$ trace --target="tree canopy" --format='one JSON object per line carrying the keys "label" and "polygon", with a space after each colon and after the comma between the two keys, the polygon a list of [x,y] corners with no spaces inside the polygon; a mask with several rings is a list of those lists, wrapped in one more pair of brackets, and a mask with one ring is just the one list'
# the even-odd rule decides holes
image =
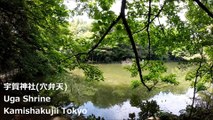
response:
{"label": "tree canopy", "polygon": [[[205,51],[205,57],[196,58],[202,61],[208,61],[208,73],[212,74],[210,69],[212,69],[212,60],[209,59],[208,55],[212,54],[209,49],[212,49],[212,18],[211,7],[213,3],[212,1],[201,1],[197,0],[193,1],[154,1],[150,0],[144,1],[128,1],[124,0],[120,1],[121,3],[120,14],[116,15],[115,11],[109,10],[115,1],[114,0],[108,1],[101,1],[97,0],[93,1],[82,0],[77,1],[78,5],[73,11],[77,16],[83,12],[87,12],[90,18],[94,19],[93,25],[95,45],[88,50],[87,54],[89,54],[93,51],[98,47],[101,46],[117,44],[121,42],[126,42],[132,45],[132,48],[135,54],[135,67],[130,69],[132,73],[134,70],[138,71],[142,84],[147,87],[148,90],[151,90],[152,86],[147,85],[146,82],[153,81],[155,86],[156,78],[159,80],[160,69],[155,65],[151,65],[150,70],[149,68],[151,74],[149,79],[145,81],[146,77],[143,77],[142,70],[138,53],[136,46],[138,44],[148,49],[148,53],[145,58],[148,60],[147,64],[152,64],[152,62],[149,62],[151,57],[151,52],[161,56],[170,52],[174,55],[184,57],[189,57],[193,55],[198,54],[202,51]],[[172,77],[168,77],[161,80],[173,83],[177,83]],[[181,20],[181,16],[178,14],[184,10],[186,11],[185,15],[186,19],[185,21]],[[162,22],[162,18],[166,18],[166,21]],[[152,69],[157,69],[156,73],[151,70]],[[193,61],[197,61],[194,58]]]}
{"label": "tree canopy", "polygon": [[0,26],[1,31],[0,48],[1,54],[0,60],[1,66],[0,71],[4,73],[14,69],[18,69],[29,77],[39,74],[43,74],[50,73],[54,70],[60,70],[59,63],[61,58],[63,58],[63,54],[59,50],[61,46],[63,46],[69,32],[67,28],[68,23],[67,20],[68,12],[65,8],[61,0],[51,1],[36,1],[14,0],[1,0],[0,7],[1,12],[0,15],[1,19]]}
{"label": "tree canopy", "polygon": [[[95,67],[86,63],[88,57],[90,57],[98,47],[117,46],[121,43],[132,45],[133,53],[129,52],[129,56],[135,56],[135,65],[128,69],[132,72],[139,73],[140,79],[142,83],[149,91],[160,80],[174,84],[179,83],[174,79],[175,75],[166,76],[162,76],[165,66],[160,61],[160,64],[151,61],[152,55],[163,56],[167,54],[184,58],[189,58],[194,55],[198,54],[202,57],[196,58],[201,60],[196,61],[196,59],[190,60],[197,62],[202,61],[206,67],[205,70],[209,71],[208,78],[212,76],[212,28],[212,1],[201,1],[197,0],[193,1],[154,1],[150,0],[144,1],[131,1],[121,0],[120,14],[118,15],[110,9],[114,3],[119,1],[112,0],[108,1],[104,0],[96,0],[92,1],[84,0],[76,0],[77,6],[71,12],[67,9],[62,0],[48,1],[25,1],[21,0],[17,1],[12,1],[2,0],[0,9],[1,27],[1,55],[0,59],[1,65],[1,73],[5,73],[11,70],[19,69],[20,73],[26,74],[26,77],[32,77],[38,75],[43,75],[62,71],[68,68],[72,70],[77,67],[83,70],[90,80],[94,79],[99,80],[103,79],[102,73]],[[74,21],[69,22],[69,17],[86,13],[93,21],[91,27],[85,26],[80,27],[80,29],[75,26]],[[143,76],[142,69],[150,70],[150,76]],[[185,16],[186,20],[181,20],[180,12],[186,11]],[[138,46],[144,48],[139,53]],[[145,59],[145,63],[140,63],[140,59]],[[78,20],[76,24],[82,24]],[[87,30],[92,31],[84,34]],[[150,82],[154,83],[150,86]]]}
{"label": "tree canopy", "polygon": [[[164,75],[167,70],[164,64],[164,59],[166,55],[181,58],[182,62],[197,67],[186,74],[186,80],[192,81],[192,85],[194,89],[193,99],[196,93],[203,90],[208,90],[213,81],[213,0],[177,0],[179,1],[164,0],[160,1],[156,0],[122,0],[118,1],[114,0],[75,0],[76,6],[73,10],[69,10],[62,0],[0,0],[0,79],[4,79],[1,74],[6,74],[11,71],[17,71],[14,80],[33,80],[37,77],[59,73],[63,71],[72,70],[76,68],[82,69],[88,81],[95,80],[99,81],[104,79],[101,71],[96,66],[89,64],[94,57],[106,56],[121,60],[134,57],[132,65],[125,68],[130,71],[132,76],[139,75],[140,81],[145,88],[149,91],[153,89],[157,83],[164,82],[176,85],[179,83],[175,80],[176,74]],[[93,20],[91,24],[87,25],[84,21],[76,20],[70,21],[69,17],[86,14]],[[116,2],[120,2],[119,14],[111,9]],[[133,87],[138,86],[138,81],[133,81]],[[142,72],[149,71],[146,75]],[[159,58],[154,61],[153,58]],[[106,62],[110,59],[104,59]]]}

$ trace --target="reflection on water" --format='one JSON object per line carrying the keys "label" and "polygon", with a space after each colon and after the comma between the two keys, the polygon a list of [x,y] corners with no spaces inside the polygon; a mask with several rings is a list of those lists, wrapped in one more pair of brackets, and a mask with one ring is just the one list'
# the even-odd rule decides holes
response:
{"label": "reflection on water", "polygon": [[[108,108],[101,108],[96,106],[90,101],[89,101],[85,103],[81,106],[79,107],[82,108],[87,109],[87,113],[86,116],[93,114],[96,116],[104,117],[106,120],[111,119],[126,119],[129,117],[129,113],[136,113],[136,118],[138,118],[138,113],[140,112],[140,108],[136,107],[134,107],[130,104],[130,100],[126,100],[125,102],[118,104]],[[174,94],[170,92],[161,92],[158,94],[149,99],[150,100],[156,100],[158,105],[160,106],[160,109],[166,112],[171,112],[174,114],[179,115],[179,111],[183,109],[185,109],[188,104],[191,104],[191,100],[190,99],[193,93],[193,89],[190,88],[185,94]]]}
{"label": "reflection on water", "polygon": [[160,109],[166,112],[171,112],[176,115],[179,115],[180,114],[179,111],[186,108],[187,105],[191,104],[191,99],[189,98],[192,98],[193,93],[193,89],[191,88],[189,88],[187,92],[184,94],[174,94],[170,92],[169,93],[161,92],[157,95],[156,95],[149,100],[153,100],[157,101],[157,103],[160,107]]}
{"label": "reflection on water", "polygon": [[[136,107],[144,100],[156,100],[157,104],[159,105],[161,110],[168,112],[172,112],[174,114],[179,115],[179,111],[185,108],[187,104],[191,104],[190,100],[189,95],[192,94],[192,89],[187,90],[191,82],[185,81],[185,76],[187,72],[190,68],[182,70],[178,68],[178,64],[173,62],[165,63],[168,68],[168,74],[173,73],[177,75],[177,81],[181,82],[178,86],[174,86],[161,83],[156,86],[156,89],[150,92],[146,92],[146,90],[143,86],[136,89],[130,89],[131,80],[136,80],[140,78],[138,77],[132,78],[129,72],[125,70],[121,64],[103,64],[97,65],[104,74],[105,81],[102,81],[98,83],[92,82],[94,84],[82,82],[81,79],[72,80],[75,82],[70,83],[71,80],[67,81],[67,84],[72,86],[69,87],[73,89],[67,93],[72,95],[72,99],[77,105],[81,105],[80,108],[84,108],[88,110],[87,116],[93,114],[96,116],[104,117],[106,119],[126,119],[129,117],[129,113],[133,113],[133,111],[138,119],[138,113],[141,111],[139,107]],[[75,71],[76,75],[79,75],[80,71]],[[168,90],[172,92],[159,92],[162,91],[168,91]],[[143,73],[146,74],[146,72]]]}
{"label": "reflection on water", "polygon": [[115,105],[111,107],[107,108],[101,108],[94,106],[95,105],[91,102],[90,101],[79,107],[82,108],[87,109],[87,113],[86,116],[88,115],[95,114],[93,115],[98,116],[105,117],[103,118],[107,120],[112,119],[122,119],[126,118],[125,119],[129,117],[129,113],[133,113],[133,112],[137,113],[140,112],[140,109],[136,107],[132,107],[128,99],[127,101],[126,101],[119,105]]}

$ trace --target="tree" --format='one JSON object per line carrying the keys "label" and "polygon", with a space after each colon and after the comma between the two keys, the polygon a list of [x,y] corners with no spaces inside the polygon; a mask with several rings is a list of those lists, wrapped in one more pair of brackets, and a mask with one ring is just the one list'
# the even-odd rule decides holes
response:
{"label": "tree", "polygon": [[[205,1],[194,0],[198,6],[195,5],[193,1],[182,1],[178,3],[174,1],[164,1],[163,5],[158,6],[156,5],[157,1],[148,0],[146,1],[135,1],[129,2],[125,0],[122,0],[120,14],[116,17],[115,13],[109,9],[113,2],[113,0],[106,4],[105,5],[106,1],[97,1],[92,2],[84,3],[86,1],[80,1],[84,4],[79,3],[78,7],[74,10],[84,10],[88,12],[91,18],[95,19],[94,28],[101,30],[97,32],[97,36],[101,36],[99,40],[87,53],[88,55],[97,48],[103,41],[106,35],[115,33],[117,35],[122,39],[124,39],[123,32],[126,31],[134,52],[135,54],[135,63],[132,67],[127,69],[132,73],[134,77],[138,72],[142,84],[150,91],[158,82],[159,80],[170,83],[177,84],[174,78],[174,75],[163,77],[161,75],[166,69],[160,64],[150,62],[151,55],[151,48],[155,48],[152,51],[162,55],[162,53],[171,52],[180,54],[181,51],[181,57],[188,56],[188,57],[197,54],[201,56],[190,61],[194,64],[198,63],[198,67],[196,70],[189,72],[185,79],[190,80],[194,79],[193,84],[194,92],[193,97],[192,108],[189,117],[190,119],[192,114],[194,103],[195,98],[195,94],[199,91],[207,89],[206,84],[208,83],[212,83],[213,79],[213,67],[212,58],[213,54],[212,49],[212,25],[213,19],[212,9],[213,1],[206,1],[205,3],[201,3]],[[142,45],[147,45],[148,47],[147,63],[142,65],[140,63],[138,52],[136,48],[136,41]],[[177,13],[183,9],[183,8],[188,10],[186,14],[187,21],[181,21],[180,17]],[[161,24],[160,19],[162,16],[168,19],[166,24]],[[149,74],[145,76],[141,73],[143,68],[146,70],[149,70]],[[153,86],[146,85],[148,81],[153,81]],[[101,25],[110,26],[105,28],[97,25]],[[109,22],[112,18],[116,19],[109,24]],[[158,19],[159,24],[156,24],[156,19]],[[125,9],[128,9],[128,12],[125,12]],[[120,18],[123,23],[119,22]],[[88,4],[88,8],[84,7]],[[100,4],[100,8],[96,7]],[[112,28],[116,25],[116,29]],[[205,12],[208,14],[201,14]],[[121,25],[123,24],[123,28]]]}
{"label": "tree", "polygon": [[[122,0],[120,14],[116,19],[116,20],[112,22],[106,30],[106,31],[99,40],[86,54],[89,54],[96,49],[113,27],[117,24],[119,25],[119,20],[121,19],[123,23],[123,27],[126,31],[131,44],[134,52],[135,54],[135,61],[141,82],[149,91],[157,84],[156,79],[158,82],[159,75],[155,75],[159,72],[155,72],[157,73],[150,76],[152,77],[156,77],[158,79],[152,78],[146,79],[146,81],[152,81],[154,82],[153,86],[148,86],[145,82],[142,72],[138,53],[133,35],[138,33],[141,32],[146,29],[146,31],[148,42],[141,42],[144,44],[148,44],[148,48],[149,52],[148,57],[148,61],[150,60],[151,50],[151,38],[150,33],[151,23],[159,16],[163,9],[165,4],[167,3],[167,1],[166,0],[162,6],[163,7],[158,8],[158,6],[154,5],[152,5],[152,1],[151,0],[147,1],[149,5],[145,5],[145,2],[136,2],[130,3],[125,1],[127,0]],[[110,1],[107,8],[104,4],[104,1],[88,2],[87,0],[88,4],[84,3],[82,8],[79,8],[80,4],[75,10],[81,9],[79,10],[85,10],[89,12],[90,17],[93,17],[99,23],[109,21],[108,19],[110,19],[116,15],[111,11],[109,9],[111,5],[112,5],[113,1]],[[139,9],[141,5],[142,3],[142,6],[146,6],[148,9],[147,13],[144,17],[142,13],[141,15],[142,10],[137,10],[137,12],[134,11],[134,8]],[[130,29],[130,26],[135,26],[134,28],[138,28],[136,26],[142,26],[138,23],[145,22],[145,27],[142,28],[144,29],[135,30],[137,32],[131,32],[135,29]],[[170,82],[172,83],[177,83],[176,81],[174,82],[174,75],[173,77],[167,77],[166,80],[162,80],[164,81]],[[130,12],[127,13],[128,16],[128,20],[126,17],[125,12],[126,7],[130,7]],[[168,2],[169,3],[171,8],[174,6],[174,2]],[[94,5],[99,4],[101,8],[100,12],[99,9]],[[124,32],[119,29],[116,31],[112,31],[115,32]],[[104,19],[102,19],[100,13],[102,13],[104,17]],[[84,6],[88,5],[90,9],[88,9]],[[155,9],[153,13],[152,13],[151,9]],[[129,16],[129,13],[135,15]],[[141,17],[141,18],[142,19],[138,20],[137,19]],[[107,14],[109,16],[106,16],[106,12]],[[176,19],[178,18],[176,14]],[[136,38],[137,40],[141,38]],[[133,11],[135,12],[133,14],[132,10]],[[146,21],[146,17],[147,15],[147,19]],[[101,31],[97,32],[100,33]],[[165,14],[166,15],[169,13]],[[151,62],[146,62],[149,63]]]}
{"label": "tree", "polygon": [[[193,99],[189,116],[190,118],[192,117],[192,113],[194,110],[195,98],[195,94],[201,91],[207,90],[208,88],[212,89],[211,86],[213,80],[212,78],[212,74],[213,74],[212,70],[213,62],[212,64],[213,59],[212,58],[213,52],[210,52],[213,47],[212,44],[212,37],[213,39],[212,32],[212,25],[213,19],[209,18],[210,15],[209,11],[207,16],[207,14],[202,15],[202,17],[199,15],[202,11],[199,9],[204,9],[209,10],[205,7],[209,7],[212,6],[211,0],[204,5],[206,6],[202,5],[200,6],[204,6],[200,8],[196,6],[194,6],[192,2],[188,2],[189,10],[187,13],[187,17],[188,19],[191,32],[190,33],[192,37],[191,40],[192,40],[190,44],[186,45],[187,48],[191,48],[188,51],[190,56],[191,55],[197,54],[200,56],[198,57],[190,60],[195,61],[192,63],[198,64],[198,67],[194,70],[189,72],[187,76],[186,77],[187,80],[193,80],[192,85],[194,89]],[[199,5],[203,4],[198,1],[196,1]],[[209,86],[208,82],[209,83],[211,84]]]}
{"label": "tree", "polygon": [[0,58],[2,74],[10,70],[19,69],[19,73],[23,73],[30,78],[36,75],[41,74],[48,74],[54,71],[59,71],[62,69],[59,63],[63,56],[60,52],[59,48],[62,46],[65,41],[67,36],[63,35],[69,32],[66,27],[68,25],[66,20],[68,16],[68,12],[66,11],[64,6],[61,0],[53,1],[34,1],[14,0],[10,1],[4,0],[0,2],[1,18],[1,43],[1,55],[0,53],[1,59]]}
{"label": "tree", "polygon": [[[63,4],[63,0],[48,0],[44,1],[40,0],[33,1],[17,0],[0,0],[0,49],[0,73],[6,73],[11,70],[18,69],[20,74],[27,79],[37,76],[60,72],[68,68],[72,70],[77,67],[84,70],[87,80],[103,80],[102,72],[95,67],[86,63],[87,58],[100,46],[113,46],[123,42],[131,45],[135,56],[135,60],[133,64],[129,69],[133,75],[139,74],[141,83],[150,91],[160,81],[175,84],[179,83],[175,79],[175,75],[164,76],[163,73],[167,71],[162,61],[150,61],[151,54],[155,54],[161,56],[170,53],[174,55],[181,55],[180,57],[190,58],[192,56],[198,54],[198,58],[187,60],[191,63],[197,65],[196,69],[188,73],[186,80],[193,80],[194,94],[193,98],[195,99],[195,93],[201,90],[206,90],[208,83],[212,83],[213,79],[213,72],[212,31],[212,18],[213,4],[212,0],[176,1],[165,0],[163,3],[155,0],[135,0],[131,1],[123,0],[121,2],[120,14],[116,15],[114,11],[110,10],[115,0],[76,0],[78,6],[71,12],[75,15],[82,14],[82,12],[88,13],[89,17],[93,19],[91,36],[87,38],[83,37],[75,36],[75,31],[70,31],[68,20],[68,12]],[[148,53],[141,58],[146,58],[145,62],[140,62],[139,55],[136,45],[140,45],[143,48],[147,48]],[[183,10],[187,10],[186,15],[186,21],[181,20],[178,14]],[[150,70],[148,75],[142,74],[143,70]],[[165,18],[166,23],[161,21]],[[84,29],[79,30],[84,32]],[[194,103],[193,101],[192,108]]]}
{"label": "tree", "polygon": [[[78,45],[79,41],[75,41],[76,36],[74,36],[72,32],[69,28],[68,18],[69,16],[68,11],[63,3],[63,0],[57,0],[53,1],[49,0],[45,1],[40,0],[36,1],[12,0],[13,1],[4,0],[0,2],[0,11],[1,9],[0,18],[1,18],[0,25],[1,32],[0,45],[0,73],[4,74],[12,70],[18,70],[17,80],[30,80],[35,77],[64,71],[66,67],[67,68],[73,69],[77,66],[81,68],[85,68],[85,65],[79,65],[75,57],[71,59],[67,59],[68,55],[76,53],[77,50],[79,52],[84,49],[79,49]],[[93,71],[99,71],[92,67],[87,67],[93,69],[89,73],[96,73]]]}

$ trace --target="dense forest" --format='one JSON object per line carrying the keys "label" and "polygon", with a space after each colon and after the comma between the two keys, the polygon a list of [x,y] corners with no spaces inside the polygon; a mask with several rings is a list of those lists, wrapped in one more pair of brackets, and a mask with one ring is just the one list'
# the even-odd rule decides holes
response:
{"label": "dense forest", "polygon": [[[168,84],[174,86],[182,85],[185,80],[193,87],[192,103],[185,108],[185,111],[178,116],[171,113],[161,112],[158,105],[155,101],[149,101],[139,100],[137,107],[142,108],[138,115],[139,119],[146,119],[150,117],[159,118],[163,120],[171,120],[175,119],[186,120],[210,120],[213,116],[212,90],[213,76],[213,0],[159,0],[74,0],[0,0],[0,68],[1,96],[6,93],[3,89],[3,85],[8,82],[64,82],[61,78],[66,79],[73,89],[78,88],[78,94],[82,93],[81,89],[92,89],[91,84],[99,86],[99,82],[107,81],[103,71],[96,65],[103,64],[127,64],[124,68],[135,80],[129,80],[133,93],[136,88],[138,94],[143,94],[143,91],[147,91],[147,96],[151,96],[151,92],[163,84]],[[13,91],[7,91],[7,94],[23,95],[24,94],[42,95],[46,94],[52,97],[52,102],[46,106],[61,106],[71,101],[80,102],[74,100],[78,97],[72,94],[71,97],[62,91],[34,92],[28,91],[17,93]],[[167,62],[173,62],[178,63],[178,69],[186,69],[193,66],[193,69],[188,70],[183,81],[178,81],[178,75],[168,72],[166,65]],[[101,117],[90,115],[88,116],[75,117],[71,119],[101,119]],[[83,74],[82,78],[70,73],[79,69]],[[77,18],[79,16],[83,16],[91,20],[90,22]],[[135,113],[130,115],[128,119],[136,119]],[[80,84],[73,79],[84,79]],[[116,11],[112,8],[116,4],[120,4],[116,6]],[[69,2],[74,5],[71,9]],[[197,94],[201,100],[197,100]]]}

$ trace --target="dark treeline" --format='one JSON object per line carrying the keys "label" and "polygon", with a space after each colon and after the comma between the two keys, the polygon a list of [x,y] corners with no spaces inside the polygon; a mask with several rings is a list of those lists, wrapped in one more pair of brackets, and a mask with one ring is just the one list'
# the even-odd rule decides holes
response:
{"label": "dark treeline", "polygon": [[[89,58],[89,62],[96,63],[109,63],[125,61],[130,62],[132,58],[133,60],[134,58],[134,53],[133,53],[131,45],[123,43],[120,43],[113,47],[106,47],[98,48],[92,53],[91,54]],[[181,61],[186,61],[182,58],[171,54],[173,53],[170,52],[166,52],[162,57],[162,55],[158,55],[153,51],[151,51],[150,55],[150,59],[149,57],[149,53],[147,49],[147,48],[142,47],[139,45],[137,45],[137,48],[139,55],[140,60],[149,60],[147,59],[154,60],[172,61],[180,62]],[[154,49],[155,48],[151,49],[154,50]]]}

